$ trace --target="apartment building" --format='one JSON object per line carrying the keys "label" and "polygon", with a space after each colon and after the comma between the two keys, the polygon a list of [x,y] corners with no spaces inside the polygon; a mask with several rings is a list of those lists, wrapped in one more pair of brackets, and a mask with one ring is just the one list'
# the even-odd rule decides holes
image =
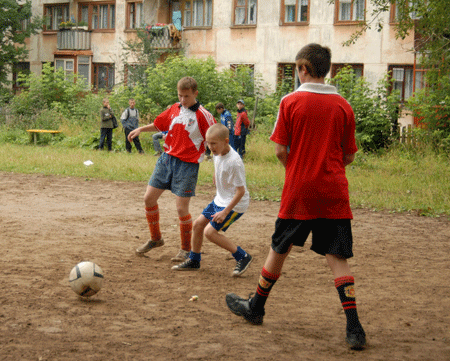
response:
{"label": "apartment building", "polygon": [[[334,76],[341,67],[349,64],[357,75],[363,76],[374,85],[389,71],[395,81],[394,86],[401,94],[399,101],[403,101],[413,94],[415,85],[420,83],[420,72],[414,72],[414,33],[404,40],[396,39],[395,32],[396,7],[392,7],[383,20],[385,25],[381,31],[369,30],[353,45],[347,47],[341,46],[357,29],[360,21],[370,21],[371,8],[368,0],[335,0],[334,5],[325,0],[106,0],[98,1],[76,0],[32,0],[32,10],[34,15],[47,17],[43,31],[27,40],[30,51],[28,62],[21,63],[20,67],[37,73],[41,71],[43,63],[49,62],[66,71],[80,74],[95,88],[109,88],[124,81],[123,63],[121,57],[124,42],[135,37],[137,28],[155,24],[160,31],[155,46],[160,50],[183,46],[186,56],[200,58],[212,56],[220,69],[247,66],[262,75],[263,79],[273,90],[279,80],[289,77],[298,85],[293,66],[296,53],[305,44],[315,42],[331,47],[333,63],[330,76]],[[175,26],[179,30],[180,42],[174,43],[171,31]],[[404,125],[413,123],[413,118],[404,115],[401,120]],[[66,22],[77,23],[78,27],[63,28]]]}

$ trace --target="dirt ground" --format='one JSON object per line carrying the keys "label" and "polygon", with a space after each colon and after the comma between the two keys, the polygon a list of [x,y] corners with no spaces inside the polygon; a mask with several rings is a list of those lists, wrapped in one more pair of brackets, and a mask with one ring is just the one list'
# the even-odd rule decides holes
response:
{"label": "dirt ground", "polygon": [[[450,224],[448,220],[358,209],[354,210],[354,258],[349,261],[356,280],[356,291],[359,314],[368,336],[368,348],[363,351],[349,351],[344,340],[345,318],[332,277],[324,259],[306,248],[296,248],[288,258],[283,274],[273,290],[266,305],[266,314],[263,326],[253,326],[231,313],[225,303],[225,294],[232,291],[244,297],[255,290],[260,271],[268,251],[279,204],[275,202],[252,201],[249,211],[226,233],[254,256],[254,262],[241,278],[231,278],[234,262],[228,253],[205,240],[202,268],[199,272],[172,272],[170,258],[176,254],[180,245],[174,196],[165,191],[160,201],[162,231],[167,245],[139,258],[133,251],[149,236],[144,214],[142,197],[147,182],[131,183],[36,175],[25,175],[0,172],[1,285],[3,290],[0,295],[0,360],[337,360],[450,360],[450,319],[449,260]],[[89,300],[78,297],[69,287],[68,276],[73,266],[84,259],[101,265],[105,275],[104,288]],[[214,195],[213,187],[200,187],[191,203],[191,213],[195,218]],[[194,295],[198,295],[198,301],[188,301]]]}

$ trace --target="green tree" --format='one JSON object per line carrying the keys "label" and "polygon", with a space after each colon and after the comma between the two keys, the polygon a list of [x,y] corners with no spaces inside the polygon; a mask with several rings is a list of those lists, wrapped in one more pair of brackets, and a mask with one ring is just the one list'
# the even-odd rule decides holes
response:
{"label": "green tree", "polygon": [[27,0],[23,5],[19,5],[15,0],[0,0],[0,91],[0,96],[5,97],[10,92],[7,90],[9,84],[7,74],[12,71],[14,64],[26,59],[28,52],[24,41],[32,34],[36,34],[38,29],[42,26],[42,20],[36,17],[32,17],[31,8],[31,2]]}

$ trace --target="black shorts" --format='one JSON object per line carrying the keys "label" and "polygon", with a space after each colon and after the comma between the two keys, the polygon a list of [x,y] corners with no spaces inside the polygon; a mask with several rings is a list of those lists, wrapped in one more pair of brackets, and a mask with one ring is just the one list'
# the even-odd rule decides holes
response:
{"label": "black shorts", "polygon": [[303,247],[311,231],[312,233],[312,243],[311,250],[321,255],[331,254],[341,256],[347,259],[353,257],[352,246],[351,219],[318,219],[308,220],[282,219],[278,218],[275,224],[275,231],[272,237],[272,249],[279,254],[283,254],[287,252],[291,244]]}

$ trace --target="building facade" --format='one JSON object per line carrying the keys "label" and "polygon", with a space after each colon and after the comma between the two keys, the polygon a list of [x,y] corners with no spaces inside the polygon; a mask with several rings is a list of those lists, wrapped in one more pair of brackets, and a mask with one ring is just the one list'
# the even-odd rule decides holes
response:
{"label": "building facade", "polygon": [[[136,28],[154,25],[153,29],[161,30],[158,36],[169,39],[164,44],[154,44],[161,49],[174,47],[171,30],[175,24],[179,32],[186,56],[199,58],[214,57],[219,69],[247,66],[262,75],[263,80],[273,89],[285,77],[296,79],[293,65],[296,53],[304,45],[314,42],[331,47],[333,63],[330,76],[334,75],[343,65],[350,65],[357,75],[363,76],[374,86],[388,72],[395,79],[394,88],[400,90],[400,103],[412,95],[418,74],[414,70],[414,33],[403,40],[396,38],[395,27],[396,7],[392,7],[383,20],[385,25],[381,31],[367,30],[355,44],[348,46],[341,45],[357,30],[360,21],[370,21],[371,10],[369,0],[335,0],[334,5],[322,0],[106,0],[99,1],[72,0],[68,2],[57,0],[32,0],[33,15],[45,16],[46,22],[43,31],[27,40],[30,51],[28,62],[19,66],[39,74],[44,63],[49,62],[59,68],[82,75],[94,89],[109,88],[125,80],[121,56],[124,42],[136,37]],[[413,118],[403,114],[401,124],[412,124]]]}

